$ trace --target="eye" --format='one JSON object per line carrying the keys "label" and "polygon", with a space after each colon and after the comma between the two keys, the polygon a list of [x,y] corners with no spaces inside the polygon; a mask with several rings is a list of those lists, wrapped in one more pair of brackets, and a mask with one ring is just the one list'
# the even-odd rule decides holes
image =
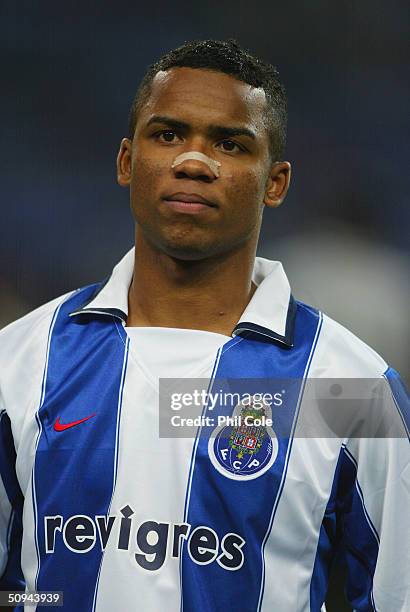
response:
{"label": "eye", "polygon": [[176,132],[172,130],[164,130],[154,135],[162,142],[165,142],[170,143],[174,142],[177,136]]}
{"label": "eye", "polygon": [[243,148],[233,141],[228,139],[221,141],[219,144],[225,152],[243,151]]}

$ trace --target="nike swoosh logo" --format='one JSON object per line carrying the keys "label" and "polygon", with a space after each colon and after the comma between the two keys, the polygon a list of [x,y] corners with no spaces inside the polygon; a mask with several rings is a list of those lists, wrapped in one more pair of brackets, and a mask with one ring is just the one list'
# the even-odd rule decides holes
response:
{"label": "nike swoosh logo", "polygon": [[60,432],[68,429],[86,421],[96,415],[94,413],[90,415],[79,420],[68,423],[62,423],[60,422],[60,418],[59,416],[54,424],[54,430]]}

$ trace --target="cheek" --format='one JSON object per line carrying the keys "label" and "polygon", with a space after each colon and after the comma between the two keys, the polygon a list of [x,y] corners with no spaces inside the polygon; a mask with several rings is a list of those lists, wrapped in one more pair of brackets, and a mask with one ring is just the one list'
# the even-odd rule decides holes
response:
{"label": "cheek", "polygon": [[229,200],[236,212],[238,217],[249,219],[254,218],[259,216],[263,200],[265,187],[264,180],[260,173],[253,170],[237,175],[233,174],[228,183]]}
{"label": "cheek", "polygon": [[132,176],[131,186],[133,193],[137,194],[140,196],[144,194],[155,195],[155,187],[159,178],[164,176],[169,170],[166,163],[146,157],[138,156],[133,159]]}

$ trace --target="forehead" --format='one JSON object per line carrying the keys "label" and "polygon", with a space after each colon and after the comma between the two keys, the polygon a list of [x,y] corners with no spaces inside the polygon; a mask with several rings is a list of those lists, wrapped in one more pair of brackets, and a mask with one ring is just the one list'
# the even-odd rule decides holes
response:
{"label": "forehead", "polygon": [[250,126],[256,131],[265,131],[265,120],[266,98],[264,90],[260,88],[256,88],[229,75],[204,69],[197,69],[178,67],[165,71],[158,72],[153,80],[150,95],[140,114],[140,119],[147,118],[153,114],[169,115],[182,119],[228,126],[240,124]]}

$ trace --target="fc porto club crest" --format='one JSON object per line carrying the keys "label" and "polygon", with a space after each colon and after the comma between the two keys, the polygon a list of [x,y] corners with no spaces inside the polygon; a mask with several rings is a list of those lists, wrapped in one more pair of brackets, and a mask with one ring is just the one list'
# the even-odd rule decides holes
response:
{"label": "fc porto club crest", "polygon": [[219,426],[212,432],[208,445],[208,454],[213,465],[223,476],[236,480],[250,480],[261,476],[271,467],[277,457],[278,449],[277,437],[272,428],[271,407],[266,404],[261,405],[260,402],[253,402],[252,398],[237,405],[232,416],[226,418],[227,423]]}

